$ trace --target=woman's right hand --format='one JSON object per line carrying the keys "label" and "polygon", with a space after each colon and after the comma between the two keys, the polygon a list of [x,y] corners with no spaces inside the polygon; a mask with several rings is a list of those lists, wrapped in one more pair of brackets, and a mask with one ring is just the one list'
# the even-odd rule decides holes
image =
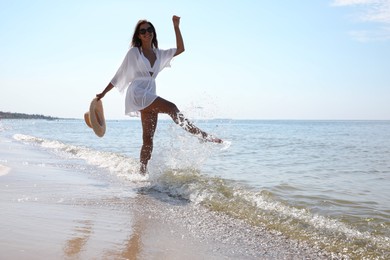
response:
{"label": "woman's right hand", "polygon": [[98,94],[96,94],[97,100],[98,100],[102,99],[105,95],[107,93],[114,87],[112,84],[113,83],[109,83],[105,89],[104,89],[102,93]]}
{"label": "woman's right hand", "polygon": [[96,94],[97,100],[98,100],[102,99],[105,95],[103,92],[99,94]]}

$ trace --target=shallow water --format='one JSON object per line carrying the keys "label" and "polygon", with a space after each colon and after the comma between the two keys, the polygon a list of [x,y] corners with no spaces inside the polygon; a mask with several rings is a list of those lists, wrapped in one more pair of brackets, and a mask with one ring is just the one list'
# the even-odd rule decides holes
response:
{"label": "shallow water", "polygon": [[213,120],[195,122],[203,129],[231,142],[231,146],[202,143],[169,121],[160,120],[155,139],[155,147],[149,169],[149,174],[146,178],[137,174],[139,149],[141,145],[141,130],[139,121],[108,121],[106,137],[100,139],[80,120],[45,121],[41,120],[3,120],[0,124],[0,135],[43,149],[49,150],[62,158],[72,159],[70,163],[81,164],[86,163],[107,169],[112,175],[107,177],[120,181],[144,183],[150,189],[189,200],[196,204],[200,204],[214,211],[222,212],[255,225],[264,224],[289,236],[305,240],[334,252],[343,252],[353,257],[389,258],[390,238],[390,151],[390,121],[271,121]]}

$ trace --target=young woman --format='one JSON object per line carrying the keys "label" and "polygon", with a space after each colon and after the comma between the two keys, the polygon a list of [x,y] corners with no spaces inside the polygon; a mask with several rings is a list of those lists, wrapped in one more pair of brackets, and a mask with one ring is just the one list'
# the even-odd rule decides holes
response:
{"label": "young woman", "polygon": [[115,86],[122,92],[127,88],[125,103],[125,111],[127,115],[136,116],[140,114],[141,118],[143,133],[143,143],[140,154],[140,160],[141,164],[140,173],[145,174],[147,170],[147,164],[150,159],[153,148],[153,138],[157,124],[158,114],[163,113],[168,114],[174,121],[187,131],[206,141],[218,143],[222,143],[221,139],[211,136],[194,125],[184,117],[175,104],[156,95],[156,85],[155,80],[159,72],[166,67],[170,67],[170,62],[172,58],[184,52],[184,44],[179,26],[180,20],[179,16],[172,16],[173,24],[176,37],[176,48],[165,50],[158,49],[157,35],[154,27],[150,21],[140,19],[135,28],[132,40],[131,47],[114,77],[102,93],[96,95],[99,100]]}

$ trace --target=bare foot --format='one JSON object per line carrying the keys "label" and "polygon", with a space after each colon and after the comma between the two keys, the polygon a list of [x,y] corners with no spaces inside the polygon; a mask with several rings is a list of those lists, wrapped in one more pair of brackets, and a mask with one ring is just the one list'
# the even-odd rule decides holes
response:
{"label": "bare foot", "polygon": [[210,136],[210,138],[208,138],[208,141],[221,144],[222,142],[223,144],[223,140],[216,137]]}
{"label": "bare foot", "polygon": [[204,134],[206,135],[203,135],[203,140],[206,142],[221,143],[223,143],[223,140],[221,139],[208,134]]}
{"label": "bare foot", "polygon": [[219,144],[223,143],[223,140],[218,138],[214,138],[213,141],[213,142],[217,143],[221,143]]}
{"label": "bare foot", "polygon": [[141,164],[140,169],[140,174],[145,176],[147,172],[147,165],[145,164]]}

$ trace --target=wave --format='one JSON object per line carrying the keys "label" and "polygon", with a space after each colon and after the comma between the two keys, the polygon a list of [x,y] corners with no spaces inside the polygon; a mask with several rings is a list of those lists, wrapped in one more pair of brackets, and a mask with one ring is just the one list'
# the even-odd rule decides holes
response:
{"label": "wave", "polygon": [[216,177],[212,177],[202,176],[198,170],[194,169],[178,169],[176,170],[167,170],[154,184],[153,189],[190,200],[195,203],[203,205],[213,211],[222,212],[236,218],[244,220],[253,225],[264,225],[271,229],[279,231],[293,238],[309,241],[317,246],[327,249],[331,252],[341,252],[351,256],[366,257],[380,257],[384,251],[388,251],[390,247],[390,238],[382,236],[376,236],[367,232],[361,232],[337,220],[311,213],[308,209],[300,208],[296,208],[275,199],[272,193],[265,191],[255,191],[231,181]]}
{"label": "wave", "polygon": [[150,181],[149,189],[165,193],[178,198],[187,200],[205,207],[212,211],[220,212],[245,221],[253,225],[261,225],[273,230],[281,232],[289,237],[300,240],[304,240],[329,251],[341,253],[356,258],[382,258],[390,255],[390,238],[382,235],[377,235],[367,232],[362,232],[347,224],[331,218],[311,213],[309,209],[294,207],[277,199],[270,191],[256,191],[237,182],[217,177],[204,176],[197,168],[182,168],[174,169],[166,167],[158,173],[154,173],[145,177],[138,174],[139,165],[136,160],[117,153],[99,151],[85,147],[66,144],[58,141],[53,141],[26,135],[16,134],[13,138],[23,142],[35,144],[48,149],[53,149],[67,155],[82,159],[89,164],[108,169],[112,173],[127,180],[136,181]]}
{"label": "wave", "polygon": [[132,181],[146,181],[148,176],[143,176],[139,174],[139,165],[138,161],[132,158],[116,153],[104,151],[100,151],[81,146],[66,144],[56,140],[49,140],[32,136],[20,134],[16,134],[12,136],[16,140],[27,143],[35,144],[48,149],[54,150],[67,156],[80,159],[85,160],[88,164],[108,169],[112,173],[119,177]]}

